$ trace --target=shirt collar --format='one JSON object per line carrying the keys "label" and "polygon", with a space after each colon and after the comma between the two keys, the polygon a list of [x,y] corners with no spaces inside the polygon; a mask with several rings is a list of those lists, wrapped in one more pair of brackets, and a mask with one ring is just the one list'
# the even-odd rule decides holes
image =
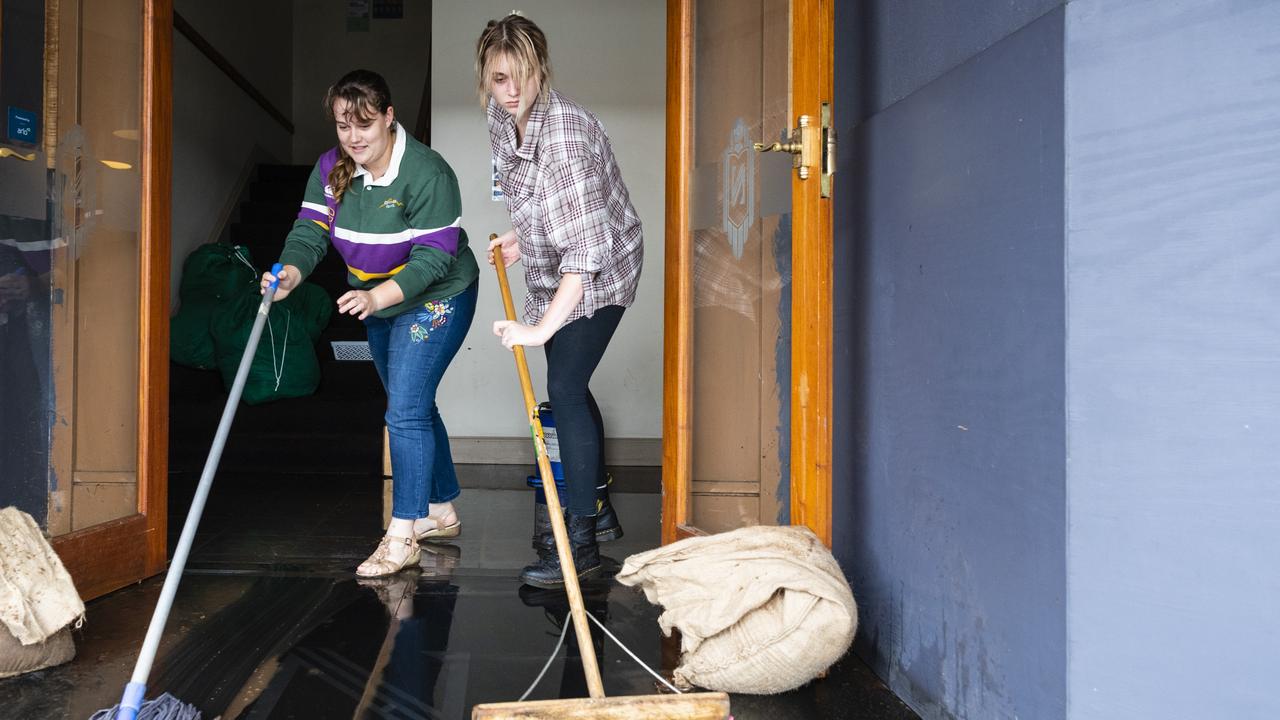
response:
{"label": "shirt collar", "polygon": [[536,100],[530,112],[523,139],[517,147],[518,136],[514,117],[491,97],[489,101],[489,115],[497,124],[508,147],[515,155],[527,160],[532,160],[552,96],[556,92],[553,90]]}
{"label": "shirt collar", "polygon": [[365,176],[365,187],[380,186],[388,186],[397,178],[401,162],[404,154],[407,141],[407,133],[401,124],[397,122],[395,127],[393,153],[386,172],[376,180],[372,179],[371,173],[362,165],[356,164],[355,177]]}

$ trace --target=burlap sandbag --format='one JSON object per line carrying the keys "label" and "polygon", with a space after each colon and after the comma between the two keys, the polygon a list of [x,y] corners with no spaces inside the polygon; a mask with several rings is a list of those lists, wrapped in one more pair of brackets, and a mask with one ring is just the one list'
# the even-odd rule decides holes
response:
{"label": "burlap sandbag", "polygon": [[44,641],[23,646],[7,629],[0,628],[0,678],[5,678],[39,670],[71,661],[75,655],[75,647],[71,632],[71,626],[67,626]]}
{"label": "burlap sandbag", "polygon": [[0,509],[0,643],[0,677],[31,671],[69,660],[75,654],[69,631],[63,632],[71,622],[77,622],[83,617],[85,609],[70,576],[30,515],[12,507]]}
{"label": "burlap sandbag", "polygon": [[791,690],[811,680],[845,654],[856,632],[857,608],[851,590],[832,554],[812,532],[803,527],[770,527],[760,526],[704,537],[691,538],[628,558],[617,578],[621,584],[642,587],[648,600],[665,608],[658,621],[665,635],[677,628],[681,633],[682,659],[673,673],[678,684],[735,693],[770,694]]}

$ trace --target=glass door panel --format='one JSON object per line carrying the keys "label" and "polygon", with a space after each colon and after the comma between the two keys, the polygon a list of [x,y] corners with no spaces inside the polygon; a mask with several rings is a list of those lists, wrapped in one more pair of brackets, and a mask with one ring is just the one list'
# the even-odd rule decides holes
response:
{"label": "glass door panel", "polygon": [[[140,148],[143,8],[141,0],[91,2],[4,0],[2,103],[35,128],[28,137],[14,137],[12,121],[0,146],[10,150],[0,162],[0,326],[1,486],[17,488],[20,505],[55,537],[138,514],[138,441],[140,276],[141,160]],[[11,32],[39,37],[38,47],[15,58]]]}
{"label": "glass door panel", "polygon": [[693,5],[691,190],[688,232],[692,242],[692,471],[689,518],[698,531],[717,532],[747,525],[788,523],[791,285],[791,155],[755,152],[753,142],[777,139],[789,116],[790,3],[786,0],[700,0]]}

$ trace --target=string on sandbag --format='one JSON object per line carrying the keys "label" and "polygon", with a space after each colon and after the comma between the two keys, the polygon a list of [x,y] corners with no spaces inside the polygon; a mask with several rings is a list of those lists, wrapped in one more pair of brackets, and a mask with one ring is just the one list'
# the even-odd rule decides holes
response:
{"label": "string on sandbag", "polygon": [[249,268],[255,278],[258,277],[258,271],[241,252],[242,247],[237,245],[233,247],[235,257],[244,265]]}
{"label": "string on sandbag", "polygon": [[[652,676],[673,692],[679,694],[684,693],[677,688],[646,664],[611,632],[606,628],[602,622],[589,612],[584,611],[587,617],[593,622],[621,649]],[[526,700],[540,682],[562,647],[570,624],[567,616],[562,624],[561,631],[556,645],[540,672],[529,687],[516,702],[522,702]]]}
{"label": "string on sandbag", "polygon": [[601,623],[593,614],[586,613],[587,617],[591,620],[611,639],[638,664],[646,670],[651,675],[672,691],[678,694],[684,693],[673,685],[642,661]]}
{"label": "string on sandbag", "polygon": [[[292,312],[285,308],[286,321],[285,337],[278,362],[276,356],[276,344],[272,322],[267,321],[267,328],[271,338],[272,362],[272,368],[275,381],[274,391],[278,392],[282,380],[285,358],[287,351],[287,342]],[[234,246],[234,254],[236,258],[253,272],[256,278],[258,271],[241,252],[241,246]]]}
{"label": "string on sandbag", "polygon": [[273,327],[269,320],[266,324],[271,337],[272,365],[273,375],[275,379],[275,384],[274,391],[278,392],[282,377],[285,357],[287,353],[287,341],[291,320],[291,311],[285,308],[286,318],[285,338],[281,345],[281,350],[279,362],[277,364],[276,355],[276,344]]}
{"label": "string on sandbag", "polygon": [[546,662],[532,683],[520,697],[517,702],[523,702],[529,696],[539,683],[558,654],[566,636],[569,624],[566,617],[566,621],[562,623],[561,631],[556,645]]}

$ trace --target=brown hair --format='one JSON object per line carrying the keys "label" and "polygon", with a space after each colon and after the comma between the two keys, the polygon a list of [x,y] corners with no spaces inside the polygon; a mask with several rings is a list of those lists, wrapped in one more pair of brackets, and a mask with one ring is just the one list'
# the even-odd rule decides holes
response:
{"label": "brown hair", "polygon": [[[358,69],[346,74],[327,90],[323,100],[323,105],[329,119],[336,122],[333,107],[337,99],[346,101],[348,110],[344,118],[349,119],[353,117],[364,122],[372,121],[377,115],[386,113],[392,106],[390,90],[384,78],[373,71]],[[337,202],[341,201],[355,173],[355,161],[339,146],[340,159],[331,170],[327,179]],[[396,132],[393,124],[390,131]]]}
{"label": "brown hair", "polygon": [[539,98],[550,90],[552,73],[545,35],[537,25],[525,17],[513,13],[500,20],[489,20],[478,41],[475,58],[475,68],[477,76],[477,93],[482,106],[486,106],[489,98],[488,81],[493,63],[503,55],[509,56],[514,78],[522,88],[529,78],[536,76],[539,82]]}

